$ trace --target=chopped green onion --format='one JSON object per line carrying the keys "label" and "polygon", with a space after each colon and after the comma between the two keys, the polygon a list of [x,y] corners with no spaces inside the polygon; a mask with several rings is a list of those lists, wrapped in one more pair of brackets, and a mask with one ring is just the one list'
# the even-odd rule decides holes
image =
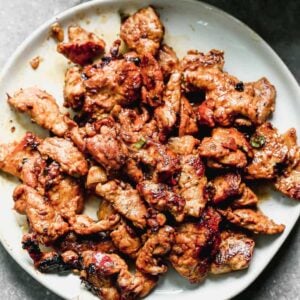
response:
{"label": "chopped green onion", "polygon": [[134,147],[138,149],[140,149],[146,144],[146,140],[143,138],[141,138],[138,142],[134,143]]}
{"label": "chopped green onion", "polygon": [[266,141],[264,136],[255,134],[255,135],[252,136],[250,140],[250,143],[253,148],[260,148],[264,146],[265,142]]}

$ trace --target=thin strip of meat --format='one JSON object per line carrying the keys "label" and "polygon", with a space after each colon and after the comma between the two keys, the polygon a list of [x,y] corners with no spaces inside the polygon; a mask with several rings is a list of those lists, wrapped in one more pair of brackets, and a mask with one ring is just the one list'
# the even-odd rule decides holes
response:
{"label": "thin strip of meat", "polygon": [[62,169],[68,174],[75,177],[82,176],[86,175],[88,171],[88,167],[87,162],[85,158],[81,152],[77,149],[71,141],[62,138],[54,137],[49,137],[42,140],[38,146],[38,150],[43,156],[47,156],[53,159],[54,161],[58,162]]}
{"label": "thin strip of meat", "polygon": [[140,250],[137,257],[136,261],[136,265],[138,269],[144,273],[154,275],[158,275],[167,272],[167,267],[162,260],[164,256],[168,254],[171,249],[174,239],[174,229],[169,226],[163,226],[157,233],[152,233],[143,246]]}
{"label": "thin strip of meat", "polygon": [[197,118],[193,108],[186,97],[182,96],[181,98],[180,111],[179,134],[179,137],[187,135],[192,135],[197,133],[198,131]]}
{"label": "thin strip of meat", "polygon": [[42,127],[52,132],[56,135],[60,137],[64,136],[68,130],[77,125],[65,115],[60,112],[57,104],[54,98],[49,94],[35,87],[30,87],[32,88],[21,89],[15,93],[12,97],[10,95],[8,98],[8,103],[14,108],[18,111],[22,112],[26,112],[32,119],[35,122]]}
{"label": "thin strip of meat", "polygon": [[285,226],[281,224],[279,225],[277,224],[266,216],[260,211],[246,208],[237,209],[233,210],[229,208],[225,210],[218,209],[218,212],[223,216],[230,222],[238,226],[249,230],[257,234],[277,234],[283,232],[285,228]]}
{"label": "thin strip of meat", "polygon": [[158,55],[158,62],[162,70],[163,74],[165,80],[168,80],[170,76],[174,71],[175,70],[177,70],[179,65],[179,61],[175,52],[171,47],[165,44],[163,44],[159,50]]}
{"label": "thin strip of meat", "polygon": [[59,212],[54,209],[48,201],[32,188],[28,186],[24,185],[20,185],[14,190],[13,197],[16,204],[19,208],[23,206],[23,211],[18,210],[19,213],[22,213],[27,215],[30,226],[33,231],[37,234],[39,242],[43,244],[47,244],[54,241],[59,237],[63,235],[69,231],[69,225],[64,221]]}
{"label": "thin strip of meat", "polygon": [[111,203],[115,210],[122,215],[127,219],[133,222],[134,225],[140,228],[144,228],[146,225],[146,217],[147,211],[145,206],[137,191],[128,184],[114,180],[112,180],[104,184],[98,183],[95,190],[96,194],[102,197],[106,200]]}

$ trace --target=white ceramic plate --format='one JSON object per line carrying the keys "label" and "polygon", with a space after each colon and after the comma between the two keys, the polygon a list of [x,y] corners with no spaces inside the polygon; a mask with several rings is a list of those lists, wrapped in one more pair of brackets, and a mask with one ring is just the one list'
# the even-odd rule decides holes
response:
{"label": "white ceramic plate", "polygon": [[[97,33],[105,39],[108,46],[118,37],[119,27],[119,10],[131,11],[151,3],[157,8],[166,27],[165,41],[175,48],[180,57],[189,49],[197,49],[204,51],[214,48],[225,50],[225,69],[244,81],[253,81],[265,75],[276,86],[277,92],[276,110],[272,122],[282,131],[294,126],[300,132],[299,116],[300,110],[300,91],[297,83],[285,65],[269,46],[255,33],[243,24],[227,14],[213,7],[200,2],[167,0],[139,1],[123,1],[106,0],[89,2],[68,10],[47,22],[36,31],[21,45],[5,67],[0,77],[0,97],[1,101],[0,120],[0,142],[6,142],[20,138],[27,129],[45,136],[45,132],[30,122],[26,116],[12,113],[6,102],[6,93],[13,93],[17,88],[35,85],[54,95],[59,103],[62,103],[62,96],[64,72],[67,66],[67,59],[55,52],[56,44],[52,39],[48,39],[49,26],[57,19],[65,28],[72,23],[77,23]],[[173,272],[163,276],[157,288],[148,299],[165,299],[170,296],[174,299],[182,299],[183,295],[187,299],[228,299],[245,289],[262,272],[289,234],[300,213],[300,204],[271,191],[266,200],[259,204],[263,211],[275,220],[286,225],[285,233],[275,237],[259,237],[253,260],[248,270],[217,277],[210,277],[201,285],[192,286]],[[0,205],[0,239],[4,246],[23,269],[48,288],[62,297],[69,299],[89,299],[93,297],[80,287],[80,279],[72,275],[64,276],[41,274],[34,269],[28,255],[21,248],[22,226],[25,220],[13,212],[12,192],[18,181],[9,176],[1,174],[0,181],[1,200]],[[29,61],[39,54],[43,59],[39,68],[34,72],[29,65]],[[16,127],[15,133],[9,132],[12,126]]]}

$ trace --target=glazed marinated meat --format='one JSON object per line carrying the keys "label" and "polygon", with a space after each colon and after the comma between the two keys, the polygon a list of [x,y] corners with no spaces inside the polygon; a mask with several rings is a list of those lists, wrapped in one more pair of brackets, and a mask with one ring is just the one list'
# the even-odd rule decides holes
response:
{"label": "glazed marinated meat", "polygon": [[42,158],[40,154],[36,149],[39,144],[41,140],[31,133],[27,133],[22,139],[21,141],[8,144],[2,144],[0,147],[0,169],[10,174],[19,178],[25,184],[33,188],[39,188],[39,176],[42,172],[46,166],[46,162]]}
{"label": "glazed marinated meat", "polygon": [[294,137],[295,141],[291,143],[290,139],[291,139],[290,135],[295,136],[295,132],[294,129],[290,129],[285,135],[280,135],[277,129],[273,127],[271,123],[265,123],[256,129],[256,132],[252,136],[250,141],[252,142],[254,155],[252,162],[247,166],[246,171],[249,177],[255,179],[271,179],[275,177],[287,166],[297,163],[300,159],[299,149],[297,152],[296,137]]}
{"label": "glazed marinated meat", "polygon": [[81,68],[80,68],[76,66],[72,66],[67,70],[65,75],[64,90],[64,106],[69,108],[78,109],[82,107],[86,90],[83,77],[82,78]]}
{"label": "glazed marinated meat", "polygon": [[173,72],[179,67],[179,61],[175,52],[172,48],[165,44],[163,44],[159,50],[158,55],[158,62],[160,66],[163,73],[164,79],[168,79]]}
{"label": "glazed marinated meat", "polygon": [[179,190],[179,194],[185,201],[185,205],[184,210],[186,215],[196,217],[200,217],[206,205],[207,200],[205,197],[205,188],[207,183],[207,179],[205,176],[205,167],[199,155],[193,154],[183,155],[180,162],[181,166],[181,171],[178,182]]}
{"label": "glazed marinated meat", "polygon": [[247,158],[252,156],[252,150],[250,145],[242,133],[240,133],[237,129],[233,128],[215,128],[212,132],[212,137],[205,137],[202,141],[199,150],[200,155],[208,159],[208,163],[210,167],[218,168],[222,168],[226,166],[230,166],[240,168],[244,168],[247,164]]}
{"label": "glazed marinated meat", "polygon": [[168,211],[173,215],[177,222],[181,222],[183,220],[184,216],[185,200],[165,184],[160,183],[156,183],[149,181],[143,181],[137,185],[137,189],[147,203],[159,211],[165,212]]}
{"label": "glazed marinated meat", "polygon": [[114,105],[119,104],[123,106],[128,105],[139,99],[142,82],[141,73],[140,69],[131,61],[123,59],[113,59],[109,56],[107,59],[99,63],[86,66],[83,70],[82,75],[85,79],[83,85],[86,91],[83,109],[87,112],[96,112],[100,110],[105,111],[110,111]]}
{"label": "glazed marinated meat", "polygon": [[151,234],[140,250],[137,257],[136,261],[136,265],[138,269],[144,273],[154,275],[158,275],[167,272],[167,266],[163,262],[161,258],[170,252],[174,239],[174,229],[169,226],[164,226],[157,232]]}
{"label": "glazed marinated meat", "polygon": [[238,233],[230,231],[223,231],[220,235],[221,240],[219,248],[214,260],[211,265],[210,273],[215,274],[221,274],[244,269],[248,267],[253,255],[254,248],[255,244],[254,240],[250,238],[246,235],[242,233]]}
{"label": "glazed marinated meat", "polygon": [[[36,269],[44,273],[71,273],[79,275],[86,288],[103,300],[130,300],[142,298],[149,294],[163,274],[171,267],[191,283],[199,284],[210,274],[216,275],[248,268],[252,258],[257,234],[280,234],[286,226],[274,222],[260,210],[259,193],[256,187],[271,183],[286,196],[300,201],[300,148],[297,144],[296,130],[292,128],[282,135],[268,120],[275,108],[276,88],[265,78],[246,83],[224,71],[224,51],[213,49],[206,54],[193,49],[179,59],[174,48],[165,44],[163,25],[153,7],[144,7],[125,19],[122,11],[120,39],[115,40],[104,54],[105,42],[93,33],[75,25],[68,27],[69,42],[63,42],[63,29],[57,24],[52,24],[52,35],[59,43],[56,49],[70,60],[64,77],[63,105],[72,111],[64,114],[50,94],[35,87],[20,89],[12,96],[8,96],[8,102],[16,111],[28,113],[33,122],[49,131],[50,137],[42,138],[28,132],[18,141],[0,145],[0,169],[16,177],[22,182],[13,192],[14,210],[26,216],[29,232],[24,234],[21,244],[31,258]],[[97,211],[92,201],[99,201]]]}
{"label": "glazed marinated meat", "polygon": [[218,248],[217,242],[219,233],[218,234],[218,229],[221,218],[219,214],[210,207],[202,216],[202,220],[198,223],[184,223],[176,230],[174,244],[169,258],[173,266],[178,273],[187,279],[192,283],[197,283],[202,281],[207,275],[210,265],[210,255],[214,256],[215,248]]}
{"label": "glazed marinated meat", "polygon": [[148,7],[139,10],[123,22],[122,26],[121,24],[120,36],[125,42],[129,48],[134,50],[140,54],[151,53],[149,54],[155,55],[159,49],[164,33],[164,29],[162,24],[158,16],[155,11],[152,7]]}
{"label": "glazed marinated meat", "polygon": [[86,147],[87,151],[91,154],[94,159],[101,164],[104,168],[116,170],[120,169],[125,163],[125,161],[128,155],[128,150],[124,142],[120,139],[119,132],[119,127],[115,125],[112,119],[106,118],[108,119],[103,119],[98,122],[97,125],[98,132],[93,136],[86,138]]}
{"label": "glazed marinated meat", "polygon": [[274,110],[276,92],[274,87],[265,77],[255,82],[245,84],[236,78],[223,71],[224,61],[224,53],[215,49],[206,54],[196,51],[189,51],[187,56],[181,62],[181,67],[183,74],[184,86],[186,90],[200,89],[206,91],[206,100],[200,105],[198,115],[200,123],[212,127],[216,124],[223,126],[228,126],[233,124],[237,120],[243,119],[255,125],[259,125],[266,121],[266,120]]}
{"label": "glazed marinated meat", "polygon": [[61,167],[63,171],[72,176],[81,176],[86,175],[88,171],[88,167],[87,162],[84,157],[82,153],[73,145],[73,143],[65,139],[56,137],[50,137],[43,140],[38,146],[38,151],[44,156],[49,157],[58,163]]}
{"label": "glazed marinated meat", "polygon": [[163,96],[163,100],[164,104],[155,109],[154,114],[157,121],[158,127],[162,133],[168,134],[173,128],[176,123],[180,108],[181,90],[181,72],[173,72],[168,82]]}
{"label": "glazed marinated meat", "polygon": [[69,59],[76,64],[83,65],[91,62],[97,56],[103,53],[105,46],[105,42],[101,39],[95,34],[91,32],[88,32],[84,29],[79,26],[69,26],[68,30],[68,34],[69,42],[65,43],[60,43],[57,47],[57,51],[65,56]]}
{"label": "glazed marinated meat", "polygon": [[[60,214],[36,191],[32,188],[28,186],[24,185],[20,185],[14,190],[13,197],[19,213],[22,213],[27,215],[30,226],[32,229],[38,236],[39,241],[45,244],[52,242],[69,231],[69,225],[64,220]],[[23,207],[22,211],[21,212],[20,207]]]}
{"label": "glazed marinated meat", "polygon": [[141,93],[142,101],[152,107],[157,107],[163,103],[163,95],[164,89],[163,74],[161,69],[158,63],[154,57],[149,53],[147,53],[142,56],[140,67],[143,85],[141,89]]}
{"label": "glazed marinated meat", "polygon": [[12,97],[8,96],[8,103],[14,108],[18,111],[22,112],[26,112],[31,118],[35,122],[42,127],[50,131],[56,135],[60,137],[64,136],[69,129],[75,125],[70,119],[59,111],[59,108],[54,98],[49,94],[37,88],[33,87],[32,88],[22,89],[16,92]]}
{"label": "glazed marinated meat", "polygon": [[109,202],[110,202],[115,210],[129,220],[133,222],[134,225],[140,228],[144,228],[146,224],[146,207],[139,195],[138,192],[129,185],[115,180],[113,180],[103,184],[97,184],[95,192],[98,195],[102,197]]}
{"label": "glazed marinated meat", "polygon": [[233,210],[232,209],[222,210],[218,210],[228,221],[236,225],[249,230],[257,234],[277,234],[283,232],[285,226],[281,224],[279,225],[277,224],[266,216],[260,211],[246,208],[237,209]]}

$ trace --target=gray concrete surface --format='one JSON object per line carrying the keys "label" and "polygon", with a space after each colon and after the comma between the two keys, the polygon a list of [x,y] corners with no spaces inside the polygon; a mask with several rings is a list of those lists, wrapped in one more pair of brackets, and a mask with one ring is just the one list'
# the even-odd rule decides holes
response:
{"label": "gray concrete surface", "polygon": [[[296,0],[268,0],[207,0],[206,2],[214,5],[234,15],[252,28],[270,44],[289,67],[296,78],[300,83],[300,1]],[[77,0],[0,0],[0,68],[4,65],[7,59],[18,45],[38,26],[57,13],[85,1]],[[283,300],[295,300],[300,299],[300,243],[299,220],[296,226],[279,252],[259,278],[244,292],[234,299],[236,300],[249,299],[266,300],[270,299]],[[6,300],[33,299],[53,300],[61,299],[46,289],[24,272],[13,260],[0,244],[0,299]]]}

